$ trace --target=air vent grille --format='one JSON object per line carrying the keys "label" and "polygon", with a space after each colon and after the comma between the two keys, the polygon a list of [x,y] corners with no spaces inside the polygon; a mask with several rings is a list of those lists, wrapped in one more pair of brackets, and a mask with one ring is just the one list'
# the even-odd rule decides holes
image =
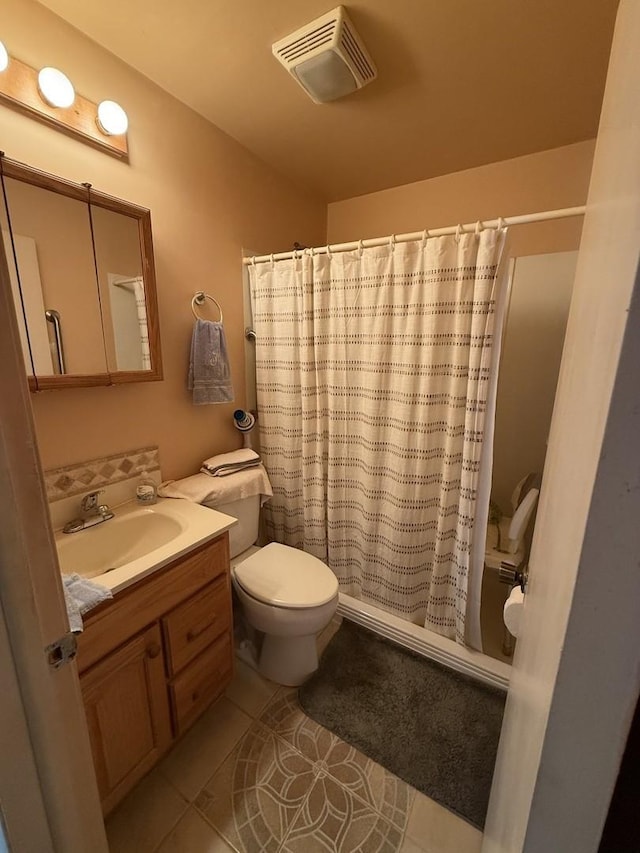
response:
{"label": "air vent grille", "polygon": [[299,84],[316,103],[325,103],[351,94],[376,79],[377,73],[374,63],[343,6],[338,6],[271,45],[273,54]]}
{"label": "air vent grille", "polygon": [[374,70],[351,31],[348,23],[344,19],[341,36],[341,47],[350,58],[363,79],[363,83],[373,79],[376,75]]}
{"label": "air vent grille", "polygon": [[293,62],[327,44],[331,43],[334,37],[337,21],[335,19],[305,34],[288,43],[279,45],[276,52],[278,56],[288,63]]}

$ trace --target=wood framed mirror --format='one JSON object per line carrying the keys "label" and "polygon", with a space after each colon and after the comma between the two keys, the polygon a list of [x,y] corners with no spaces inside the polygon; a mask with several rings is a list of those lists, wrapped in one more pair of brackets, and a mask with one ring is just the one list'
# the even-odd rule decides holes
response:
{"label": "wood framed mirror", "polygon": [[36,390],[95,386],[163,379],[150,211],[95,190],[90,184],[75,184],[0,156],[2,199],[0,206],[0,227],[8,260],[16,310],[30,388]]}

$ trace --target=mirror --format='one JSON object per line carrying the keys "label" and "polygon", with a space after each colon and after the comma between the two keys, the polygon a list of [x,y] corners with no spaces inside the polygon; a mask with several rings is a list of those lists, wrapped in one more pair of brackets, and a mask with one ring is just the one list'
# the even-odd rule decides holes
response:
{"label": "mirror", "polygon": [[20,305],[28,334],[27,348],[24,353],[29,372],[42,375],[79,374],[104,374],[107,370],[104,349],[101,345],[102,327],[96,282],[88,208],[84,202],[7,177],[5,181],[5,198],[10,214],[10,230],[2,229],[8,258],[14,254],[13,274],[14,299],[17,285],[22,297]]}
{"label": "mirror", "polygon": [[1,158],[4,201],[0,224],[11,275],[14,297],[30,386],[34,390],[162,379],[154,268],[149,211],[96,191],[89,185],[77,185]]}
{"label": "mirror", "polygon": [[105,349],[109,371],[138,371],[151,369],[144,281],[138,222],[132,217],[91,204],[98,285],[103,312]]}

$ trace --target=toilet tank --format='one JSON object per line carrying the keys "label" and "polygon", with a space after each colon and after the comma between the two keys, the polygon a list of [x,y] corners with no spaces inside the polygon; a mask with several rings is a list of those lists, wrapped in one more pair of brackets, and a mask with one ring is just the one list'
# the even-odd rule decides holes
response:
{"label": "toilet tank", "polygon": [[260,494],[228,503],[214,504],[205,501],[203,505],[229,515],[238,519],[238,524],[234,525],[229,531],[230,558],[233,558],[254,545],[258,538],[260,502]]}

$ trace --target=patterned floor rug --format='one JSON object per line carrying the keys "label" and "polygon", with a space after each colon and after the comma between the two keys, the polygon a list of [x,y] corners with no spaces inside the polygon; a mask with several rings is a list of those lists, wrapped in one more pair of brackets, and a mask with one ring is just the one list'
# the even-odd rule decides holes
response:
{"label": "patterned floor rug", "polygon": [[482,830],[484,824],[504,708],[505,694],[413,653],[345,619],[322,656],[319,669],[299,690],[299,703],[308,715],[399,777]]}

